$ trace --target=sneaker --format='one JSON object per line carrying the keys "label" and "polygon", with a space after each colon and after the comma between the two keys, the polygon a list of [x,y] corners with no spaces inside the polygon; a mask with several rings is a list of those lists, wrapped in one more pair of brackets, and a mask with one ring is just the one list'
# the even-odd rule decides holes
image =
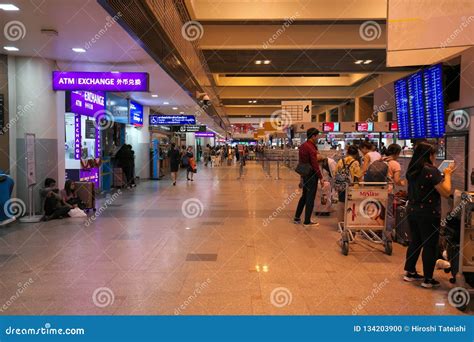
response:
{"label": "sneaker", "polygon": [[414,273],[406,272],[403,279],[408,282],[419,281],[424,279],[424,277],[416,272]]}
{"label": "sneaker", "polygon": [[308,223],[304,223],[303,226],[304,227],[315,227],[319,226],[319,223],[317,222],[312,222]]}
{"label": "sneaker", "polygon": [[301,224],[301,219],[298,218],[294,218],[293,221],[294,224]]}
{"label": "sneaker", "polygon": [[425,279],[421,284],[422,287],[425,288],[430,288],[439,287],[440,285],[441,284],[437,281],[433,279]]}

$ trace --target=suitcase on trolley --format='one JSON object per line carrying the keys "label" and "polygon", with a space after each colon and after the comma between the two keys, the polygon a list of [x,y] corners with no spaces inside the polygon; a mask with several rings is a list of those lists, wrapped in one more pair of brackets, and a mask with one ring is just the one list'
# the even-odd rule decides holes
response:
{"label": "suitcase on trolley", "polygon": [[395,208],[395,241],[400,244],[407,247],[411,239],[410,234],[410,228],[408,220],[408,215],[407,206],[398,204]]}
{"label": "suitcase on trolley", "polygon": [[95,203],[95,190],[94,183],[90,182],[76,182],[77,192],[78,196],[84,204],[86,210],[90,210],[91,209],[95,211],[96,208]]}

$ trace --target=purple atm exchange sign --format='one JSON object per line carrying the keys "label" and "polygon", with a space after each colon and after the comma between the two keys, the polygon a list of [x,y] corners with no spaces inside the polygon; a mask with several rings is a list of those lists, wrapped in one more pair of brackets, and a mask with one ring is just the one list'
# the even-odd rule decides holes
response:
{"label": "purple atm exchange sign", "polygon": [[72,91],[76,90],[93,91],[116,92],[147,92],[149,84],[149,77],[148,73],[138,72],[83,72],[61,71],[53,71],[53,90],[60,91]]}
{"label": "purple atm exchange sign", "polygon": [[105,109],[105,92],[75,91],[71,91],[69,95],[69,108],[65,109],[68,111],[76,114],[80,114],[88,116],[93,116],[97,113],[102,113]]}

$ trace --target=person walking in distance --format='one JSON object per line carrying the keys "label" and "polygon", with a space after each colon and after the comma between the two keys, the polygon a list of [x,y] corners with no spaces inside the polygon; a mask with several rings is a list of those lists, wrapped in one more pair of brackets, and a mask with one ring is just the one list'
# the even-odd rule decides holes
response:
{"label": "person walking in distance", "polygon": [[177,176],[181,159],[181,157],[179,149],[175,147],[177,146],[173,143],[172,142],[170,150],[168,152],[168,157],[170,161],[170,171],[173,182],[173,186],[176,186]]}
{"label": "person walking in distance", "polygon": [[322,177],[318,161],[318,152],[316,144],[317,142],[319,131],[315,128],[311,128],[307,130],[307,141],[299,147],[299,164],[307,164],[311,165],[311,172],[306,176],[302,178],[302,183],[303,190],[302,195],[298,203],[294,218],[294,224],[301,224],[301,216],[304,208],[305,209],[305,213],[303,225],[305,227],[319,226],[319,223],[311,221],[311,217],[313,212],[318,180],[322,180]]}

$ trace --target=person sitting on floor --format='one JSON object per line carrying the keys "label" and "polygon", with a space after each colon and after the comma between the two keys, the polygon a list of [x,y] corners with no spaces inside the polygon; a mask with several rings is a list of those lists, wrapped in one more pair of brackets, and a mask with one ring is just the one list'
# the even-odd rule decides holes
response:
{"label": "person sitting on floor", "polygon": [[56,181],[51,178],[46,178],[44,183],[44,187],[40,191],[40,195],[44,201],[43,203],[44,215],[42,219],[44,221],[48,221],[54,219],[69,217],[68,213],[72,207],[63,201],[59,193],[59,190],[56,186]]}
{"label": "person sitting on floor", "polygon": [[63,190],[62,189],[60,194],[63,201],[68,204],[74,208],[78,208],[83,209],[85,208],[84,204],[77,194],[75,181],[70,180],[65,181],[65,186]]}

